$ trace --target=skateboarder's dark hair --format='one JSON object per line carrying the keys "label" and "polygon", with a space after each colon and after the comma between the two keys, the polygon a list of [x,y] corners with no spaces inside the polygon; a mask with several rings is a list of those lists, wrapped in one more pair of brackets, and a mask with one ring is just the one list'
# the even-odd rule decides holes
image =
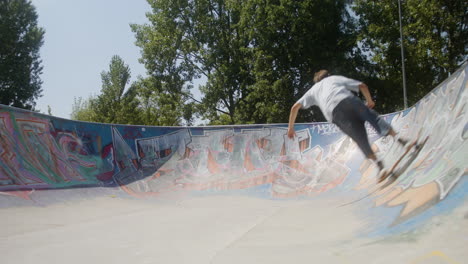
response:
{"label": "skateboarder's dark hair", "polygon": [[329,76],[331,75],[329,74],[328,70],[323,69],[319,71],[314,74],[314,83],[316,83],[320,81]]}

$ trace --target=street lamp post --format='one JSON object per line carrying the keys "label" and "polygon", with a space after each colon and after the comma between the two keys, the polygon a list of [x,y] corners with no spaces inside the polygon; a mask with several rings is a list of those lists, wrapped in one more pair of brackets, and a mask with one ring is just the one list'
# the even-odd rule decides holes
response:
{"label": "street lamp post", "polygon": [[401,0],[398,0],[399,16],[400,36],[401,55],[402,61],[403,89],[404,105],[404,109],[407,109],[407,100],[406,83],[405,64],[404,50],[403,37],[402,25],[401,10]]}

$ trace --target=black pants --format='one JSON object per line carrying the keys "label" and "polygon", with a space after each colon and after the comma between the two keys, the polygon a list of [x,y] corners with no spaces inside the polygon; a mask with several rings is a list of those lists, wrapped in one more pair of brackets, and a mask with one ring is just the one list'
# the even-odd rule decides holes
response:
{"label": "black pants", "polygon": [[371,109],[369,109],[358,97],[350,97],[341,101],[335,108],[332,113],[333,123],[337,125],[342,131],[354,140],[365,155],[367,157],[373,153],[368,139],[367,132],[364,125],[366,121],[372,125],[380,135],[385,136],[389,133],[391,126],[386,121],[379,117],[377,113]]}

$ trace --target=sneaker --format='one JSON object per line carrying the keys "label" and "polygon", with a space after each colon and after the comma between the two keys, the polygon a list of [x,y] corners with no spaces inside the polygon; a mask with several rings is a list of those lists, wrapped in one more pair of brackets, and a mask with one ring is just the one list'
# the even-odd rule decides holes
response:
{"label": "sneaker", "polygon": [[409,140],[401,138],[398,138],[397,141],[399,143],[404,147],[409,143]]}
{"label": "sneaker", "polygon": [[383,162],[380,160],[378,160],[375,162],[379,169],[379,171],[382,171],[384,168]]}
{"label": "sneaker", "polygon": [[378,183],[380,183],[384,181],[389,175],[388,170],[386,169],[384,169],[380,171],[378,177]]}

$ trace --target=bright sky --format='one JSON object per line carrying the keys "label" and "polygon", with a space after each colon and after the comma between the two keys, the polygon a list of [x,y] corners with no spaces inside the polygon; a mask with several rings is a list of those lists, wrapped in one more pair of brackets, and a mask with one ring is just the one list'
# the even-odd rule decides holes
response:
{"label": "bright sky", "polygon": [[131,82],[135,81],[139,75],[146,76],[146,71],[143,65],[138,62],[140,55],[140,48],[135,45],[135,37],[129,26],[130,23],[143,24],[147,22],[145,14],[151,10],[146,0],[31,0],[39,16],[38,22],[45,30],[44,44],[40,51],[44,68],[41,76],[43,96],[37,100],[36,108],[43,113],[47,113],[47,105],[51,107],[52,115],[69,119],[75,97],[86,99],[91,95],[99,95],[101,88],[101,81],[100,72],[109,70],[109,64],[113,55],[119,55],[130,68],[132,76]]}

